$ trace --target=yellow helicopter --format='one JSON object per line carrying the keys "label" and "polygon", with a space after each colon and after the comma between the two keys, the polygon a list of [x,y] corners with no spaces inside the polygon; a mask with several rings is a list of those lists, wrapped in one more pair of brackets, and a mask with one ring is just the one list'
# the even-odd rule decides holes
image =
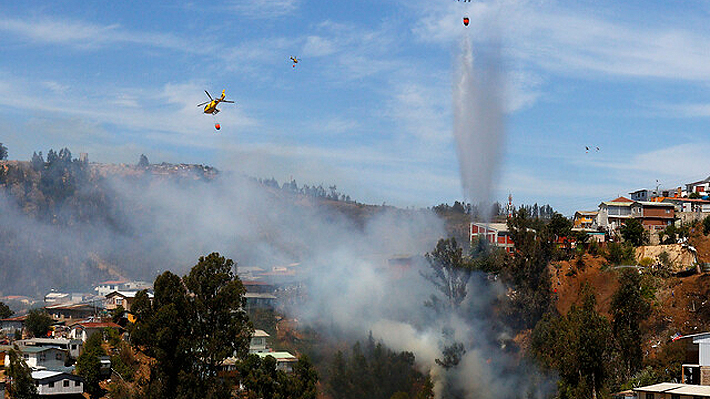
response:
{"label": "yellow helicopter", "polygon": [[210,100],[197,105],[199,107],[205,105],[204,110],[204,114],[210,114],[215,115],[221,111],[216,107],[220,102],[229,103],[234,103],[234,101],[228,100],[225,99],[225,90],[222,91],[221,97],[213,99],[211,95],[205,90],[205,92]]}
{"label": "yellow helicopter", "polygon": [[301,60],[294,56],[291,56],[290,59],[291,60],[293,64],[292,66],[295,68],[296,64]]}

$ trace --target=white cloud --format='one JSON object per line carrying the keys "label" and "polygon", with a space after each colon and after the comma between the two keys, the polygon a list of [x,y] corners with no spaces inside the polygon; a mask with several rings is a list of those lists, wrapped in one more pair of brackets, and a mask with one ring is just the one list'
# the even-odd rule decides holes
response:
{"label": "white cloud", "polygon": [[99,25],[83,21],[58,18],[43,17],[32,21],[8,18],[0,19],[0,30],[26,39],[37,44],[61,45],[84,50],[95,50],[112,44],[129,44],[161,48],[196,54],[209,54],[214,53],[214,46],[203,41],[198,43],[193,40],[181,38],[171,34],[142,31],[133,31],[122,28],[119,24]]}
{"label": "white cloud", "polygon": [[257,19],[276,18],[291,14],[299,8],[301,0],[237,0],[229,3],[229,7],[235,12],[246,17]]}

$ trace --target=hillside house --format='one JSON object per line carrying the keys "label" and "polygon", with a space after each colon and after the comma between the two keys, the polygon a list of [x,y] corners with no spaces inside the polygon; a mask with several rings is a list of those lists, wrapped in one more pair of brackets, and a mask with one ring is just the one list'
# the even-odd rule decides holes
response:
{"label": "hillside house", "polygon": [[634,388],[633,389],[639,399],[691,399],[710,398],[710,387],[694,385],[671,383],[665,382],[644,387]]}
{"label": "hillside house", "polygon": [[58,338],[31,338],[29,339],[14,341],[20,347],[55,348],[66,350],[71,358],[76,359],[79,357],[83,344],[81,340],[76,339]]}
{"label": "hillside house", "polygon": [[270,348],[268,346],[267,339],[271,336],[263,330],[255,330],[250,342],[248,354],[252,354],[269,352]]}
{"label": "hillside house", "polygon": [[507,253],[512,253],[514,250],[514,245],[506,224],[504,223],[474,223],[470,223],[470,228],[469,232],[471,245],[480,238],[484,239],[491,245],[505,249]]}
{"label": "hillside house", "polygon": [[45,307],[45,309],[52,318],[57,321],[67,321],[85,319],[88,317],[96,315],[99,309],[95,305],[87,303],[80,303],[78,304],[59,304]]}
{"label": "hillside house", "polygon": [[[18,346],[18,348],[24,361],[26,362],[28,366],[34,369],[61,370],[65,370],[66,369],[65,365],[69,357],[69,352],[64,349],[49,347],[38,347]],[[5,355],[4,363],[9,365],[9,353]]]}
{"label": "hillside house", "polygon": [[21,315],[23,316],[18,316],[2,319],[0,319],[0,328],[5,335],[10,335],[15,333],[15,331],[21,331],[24,327],[24,322],[28,315]]}
{"label": "hillside house", "polygon": [[598,226],[597,220],[599,212],[597,211],[576,211],[573,220],[573,229],[584,231],[585,230],[596,231]]}
{"label": "hillside house", "polygon": [[644,227],[651,231],[657,231],[662,230],[673,223],[675,219],[675,205],[664,202],[637,202],[641,205],[642,213],[640,219]]}
{"label": "hillside house", "polygon": [[128,281],[126,280],[112,280],[108,281],[105,281],[98,284],[94,289],[94,290],[98,296],[104,297],[110,293],[122,289],[122,285]]}
{"label": "hillside house", "polygon": [[93,288],[97,296],[104,297],[110,293],[116,291],[139,291],[145,289],[149,290],[152,289],[152,284],[144,281],[115,280],[114,280],[109,281],[105,281],[98,284]]}
{"label": "hillside house", "polygon": [[632,201],[649,201],[653,198],[657,197],[658,195],[657,191],[655,190],[642,189],[629,193]]}
{"label": "hillside house", "polygon": [[81,322],[77,322],[71,325],[70,328],[69,338],[74,339],[80,340],[85,343],[89,337],[94,334],[102,332],[105,328],[114,328],[119,330],[123,329],[119,325],[111,322],[104,322],[86,321]]}
{"label": "hillside house", "polygon": [[642,208],[641,204],[624,197],[620,197],[611,201],[603,202],[599,205],[598,222],[599,226],[603,227],[609,231],[613,231],[617,230],[631,218],[638,218],[642,216]]}
{"label": "hillside house", "polygon": [[284,351],[280,351],[276,352],[270,352],[256,353],[262,360],[268,356],[272,356],[276,361],[276,369],[284,372],[289,373],[293,372],[293,366],[298,362],[298,358],[288,352]]}
{"label": "hillside house", "polygon": [[[110,311],[115,309],[121,305],[126,311],[130,312],[132,303],[134,302],[136,294],[140,291],[114,291],[106,295],[104,303],[105,308]],[[153,294],[148,292],[148,297],[151,301],[153,298]]]}
{"label": "hillside house", "polygon": [[38,371],[33,371],[31,375],[37,388],[38,394],[42,397],[82,397],[84,390],[84,381],[82,377],[64,372],[43,370]]}
{"label": "hillside house", "polygon": [[688,194],[693,193],[697,193],[702,196],[710,194],[710,176],[703,180],[698,181],[686,184],[686,191]]}
{"label": "hillside house", "polygon": [[244,295],[246,306],[245,305],[246,310],[259,309],[274,309],[276,302],[277,298],[275,295],[267,293],[254,293],[246,292]]}
{"label": "hillside house", "polygon": [[675,204],[676,212],[695,213],[710,213],[710,200],[696,199],[685,198],[675,197],[662,197],[660,201]]}

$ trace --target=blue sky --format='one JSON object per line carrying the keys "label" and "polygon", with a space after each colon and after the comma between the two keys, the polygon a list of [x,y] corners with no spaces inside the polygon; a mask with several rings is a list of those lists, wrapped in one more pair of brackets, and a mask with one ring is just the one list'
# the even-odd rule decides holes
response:
{"label": "blue sky", "polygon": [[[663,1],[586,1],[574,2],[509,0],[463,3],[452,0],[367,1],[252,0],[201,2],[162,2],[146,0],[113,2],[33,1],[0,4],[0,139],[9,149],[11,159],[28,160],[33,152],[68,146],[75,155],[88,151],[91,161],[135,163],[142,152],[152,161],[203,163],[260,177],[295,178],[299,184],[337,184],[340,191],[365,202],[412,206],[429,206],[463,199],[452,129],[452,75],[461,37],[468,34],[476,50],[500,38],[505,68],[507,114],[503,154],[496,179],[495,198],[502,202],[512,192],[515,203],[548,203],[565,214],[597,208],[598,203],[639,188],[673,187],[710,176],[708,125],[710,118],[710,1]],[[196,105],[205,100],[204,89],[216,96],[224,88],[237,105],[223,104],[217,117],[202,115]],[[288,56],[298,55],[303,61],[292,69]],[[461,24],[463,14],[472,18],[468,29]],[[601,148],[585,154],[584,146]]]}

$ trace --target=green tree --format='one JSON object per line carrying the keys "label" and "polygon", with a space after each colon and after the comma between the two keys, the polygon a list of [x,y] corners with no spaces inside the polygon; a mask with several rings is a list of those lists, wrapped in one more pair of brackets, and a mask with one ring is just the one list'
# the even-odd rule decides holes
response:
{"label": "green tree", "polygon": [[101,333],[93,333],[87,340],[83,347],[82,352],[78,359],[76,364],[77,374],[84,378],[84,390],[93,398],[99,398],[103,392],[99,384],[102,379],[101,372],[101,366],[100,357],[107,355],[102,346],[103,342],[103,338]]}
{"label": "green tree", "polygon": [[122,305],[118,305],[118,306],[110,311],[110,315],[113,322],[115,323],[119,323],[124,316],[125,310]]}
{"label": "green tree", "polygon": [[1,143],[0,144],[0,160],[6,160],[8,156],[8,148]]}
{"label": "green tree", "polygon": [[625,241],[631,243],[634,247],[645,245],[648,241],[648,237],[647,233],[640,220],[633,218],[628,220],[620,229],[620,232]]}
{"label": "green tree", "polygon": [[618,243],[612,242],[607,244],[607,250],[605,256],[608,264],[613,266],[620,265],[631,265],[635,263],[635,252],[633,247],[628,243]]}
{"label": "green tree", "polygon": [[443,296],[443,300],[434,294],[426,304],[440,311],[452,310],[457,308],[465,298],[467,294],[467,289],[466,287],[471,275],[471,267],[467,260],[463,255],[463,251],[454,238],[439,240],[433,252],[424,255],[433,273],[422,275],[429,281],[430,281]]}
{"label": "green tree", "polygon": [[229,356],[245,357],[247,353],[253,330],[246,313],[243,309],[245,304],[244,294],[247,292],[236,274],[234,262],[221,256],[217,253],[211,253],[206,257],[202,257],[183,280],[186,287],[190,292],[189,301],[196,317],[190,322],[193,333],[192,352],[196,357],[198,371],[210,378],[215,378],[221,362]]}
{"label": "green tree", "polygon": [[688,195],[689,200],[690,199],[698,199],[702,198],[700,194],[697,192],[693,192]]}
{"label": "green tree", "polygon": [[293,373],[290,377],[292,383],[290,384],[292,392],[289,398],[296,399],[316,399],[318,395],[317,385],[319,377],[317,372],[307,355],[302,355],[294,366]]}
{"label": "green tree", "polygon": [[36,387],[31,375],[31,369],[25,362],[16,347],[9,351],[9,363],[7,366],[7,376],[10,378],[11,382],[8,388],[10,398],[17,399],[32,399],[39,398]]}
{"label": "green tree", "polygon": [[0,319],[8,318],[9,317],[15,313],[10,309],[10,307],[3,302],[0,301]]}
{"label": "green tree", "polygon": [[560,398],[595,398],[602,391],[609,376],[609,365],[613,351],[613,338],[608,320],[596,311],[596,298],[587,285],[583,290],[582,302],[580,306],[573,306],[565,316],[559,317],[548,314],[538,323],[532,333],[531,348],[534,355],[546,369],[556,370],[560,377],[558,386]]}
{"label": "green tree", "polygon": [[169,272],[165,272],[156,278],[154,285],[154,297],[152,305],[145,292],[138,293],[132,310],[137,319],[132,331],[132,343],[144,348],[147,353],[156,359],[146,391],[148,397],[169,397],[178,398],[227,396],[230,388],[217,375],[222,362],[229,356],[246,357],[253,329],[243,308],[245,290],[234,269],[234,262],[221,256],[216,252],[200,259],[188,275],[182,278]]}
{"label": "green tree", "polygon": [[629,378],[640,369],[642,363],[643,355],[641,347],[642,335],[640,323],[650,315],[651,307],[647,300],[643,297],[641,289],[641,278],[635,270],[625,270],[620,277],[620,286],[614,294],[611,301],[612,329],[614,335],[619,346],[622,369],[625,374],[624,378]]}
{"label": "green tree", "polygon": [[35,337],[43,337],[47,335],[53,322],[52,318],[47,312],[42,309],[33,309],[30,310],[26,319],[25,320],[25,328]]}
{"label": "green tree", "polygon": [[548,266],[555,253],[555,244],[543,222],[538,219],[530,219],[527,212],[524,208],[515,213],[508,221],[511,238],[515,244],[516,255],[507,262],[502,274],[503,280],[514,289],[509,301],[507,312],[511,316],[514,326],[521,328],[532,328],[551,307],[551,281]]}

